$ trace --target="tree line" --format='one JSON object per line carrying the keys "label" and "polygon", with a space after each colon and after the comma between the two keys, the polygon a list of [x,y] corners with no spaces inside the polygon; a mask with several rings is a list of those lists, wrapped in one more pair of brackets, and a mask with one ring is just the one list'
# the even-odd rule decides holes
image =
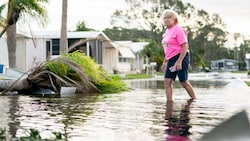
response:
{"label": "tree line", "polygon": [[[182,20],[181,24],[188,33],[188,37],[190,50],[191,54],[191,64],[192,68],[205,67],[209,67],[211,60],[224,59],[235,59],[239,61],[239,65],[240,69],[245,69],[245,54],[250,51],[250,43],[248,40],[244,40],[239,47],[235,46],[234,49],[229,49],[225,44],[228,39],[227,38],[229,34],[226,30],[226,25],[223,21],[218,14],[210,14],[204,10],[200,9],[196,9],[194,6],[189,3],[184,3],[180,0],[157,0],[159,1],[151,0],[126,0],[128,7],[124,10],[116,10],[111,17],[111,24],[114,26],[111,28],[106,28],[104,31],[105,34],[113,40],[149,41],[150,43],[142,52],[143,55],[150,57],[150,61],[159,63],[158,64],[159,67],[163,60],[163,51],[161,45],[162,34],[166,31],[165,30],[161,21],[161,14],[163,10],[173,8],[180,16]],[[239,37],[239,33],[234,35],[235,38]],[[234,57],[238,55],[238,58]]]}

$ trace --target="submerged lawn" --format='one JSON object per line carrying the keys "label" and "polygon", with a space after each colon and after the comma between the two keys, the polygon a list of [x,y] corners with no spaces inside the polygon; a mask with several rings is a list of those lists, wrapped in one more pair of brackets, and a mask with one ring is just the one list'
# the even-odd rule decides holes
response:
{"label": "submerged lawn", "polygon": [[149,74],[126,74],[125,78],[123,79],[139,79],[148,78],[152,78],[153,76]]}
{"label": "submerged lawn", "polygon": [[246,83],[249,87],[250,85],[250,81],[246,81]]}

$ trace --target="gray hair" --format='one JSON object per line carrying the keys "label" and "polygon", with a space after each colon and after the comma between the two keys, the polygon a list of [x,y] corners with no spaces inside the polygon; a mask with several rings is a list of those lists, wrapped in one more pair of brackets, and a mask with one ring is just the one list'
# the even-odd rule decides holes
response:
{"label": "gray hair", "polygon": [[176,20],[176,23],[179,23],[180,21],[179,15],[173,10],[171,9],[167,9],[163,11],[162,15],[162,19],[164,19],[164,17],[168,14],[173,14],[171,15],[175,16]]}

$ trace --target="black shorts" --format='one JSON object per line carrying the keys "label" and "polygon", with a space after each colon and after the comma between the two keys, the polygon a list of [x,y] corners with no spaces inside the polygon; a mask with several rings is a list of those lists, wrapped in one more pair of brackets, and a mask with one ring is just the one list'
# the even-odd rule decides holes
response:
{"label": "black shorts", "polygon": [[175,81],[177,74],[180,82],[184,82],[184,81],[188,80],[188,68],[190,60],[190,58],[189,51],[184,58],[182,62],[182,70],[174,71],[176,72],[171,72],[169,68],[173,66],[174,66],[175,63],[178,59],[180,55],[180,54],[177,55],[171,58],[168,62],[166,68],[165,74],[165,78],[171,78]]}

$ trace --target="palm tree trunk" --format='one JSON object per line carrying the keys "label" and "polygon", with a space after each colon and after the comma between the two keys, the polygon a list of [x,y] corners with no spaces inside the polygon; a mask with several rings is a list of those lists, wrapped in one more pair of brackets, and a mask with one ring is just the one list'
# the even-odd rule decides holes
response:
{"label": "palm tree trunk", "polygon": [[0,80],[0,91],[23,91],[29,89],[31,86],[27,80],[28,79],[23,79],[19,80]]}
{"label": "palm tree trunk", "polygon": [[8,26],[4,27],[0,34],[0,39],[3,35],[7,30]]}
{"label": "palm tree trunk", "polygon": [[7,39],[8,51],[9,63],[9,67],[12,68],[16,68],[16,24],[12,24],[14,25],[10,25],[7,29]]}
{"label": "palm tree trunk", "polygon": [[67,10],[68,0],[63,0],[62,3],[62,16],[61,27],[61,31],[60,46],[60,54],[66,53],[68,52],[68,48],[67,33]]}

